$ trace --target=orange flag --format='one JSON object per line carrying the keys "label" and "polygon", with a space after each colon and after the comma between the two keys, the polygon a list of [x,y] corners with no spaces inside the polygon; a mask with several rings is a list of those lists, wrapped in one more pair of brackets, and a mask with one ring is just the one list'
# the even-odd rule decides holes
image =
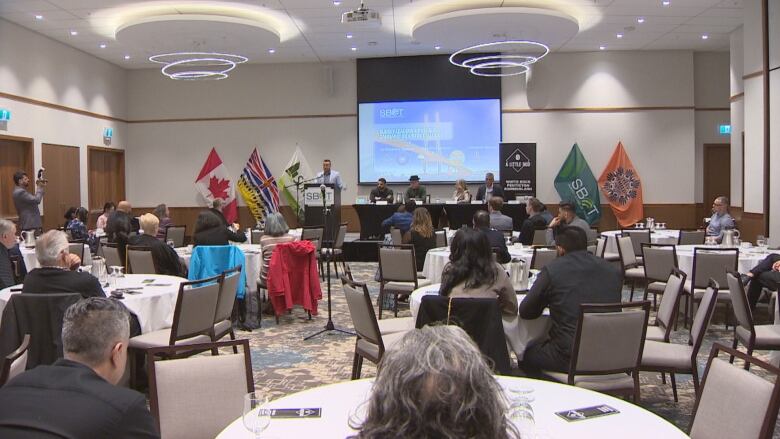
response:
{"label": "orange flag", "polygon": [[625,151],[621,141],[619,142],[612,156],[598,180],[599,187],[607,199],[620,227],[629,227],[643,219],[643,205],[641,179]]}

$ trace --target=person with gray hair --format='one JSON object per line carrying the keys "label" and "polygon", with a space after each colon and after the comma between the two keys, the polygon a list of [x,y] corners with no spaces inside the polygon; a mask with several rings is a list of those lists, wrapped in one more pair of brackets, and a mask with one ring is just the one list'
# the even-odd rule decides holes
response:
{"label": "person with gray hair", "polygon": [[78,293],[85,297],[105,297],[105,294],[97,278],[86,272],[73,271],[80,266],[80,260],[78,256],[69,253],[69,245],[65,233],[57,230],[50,230],[37,238],[35,251],[40,267],[29,272],[25,278],[22,289],[22,293]]}
{"label": "person with gray hair", "polygon": [[51,365],[41,365],[18,376],[6,384],[0,392],[0,437],[134,438],[159,438],[156,424],[146,406],[146,399],[142,394],[130,389],[118,386],[126,367],[130,331],[128,311],[122,303],[112,299],[92,297],[78,301],[66,310],[63,321],[62,338],[64,357]]}
{"label": "person with gray hair", "polygon": [[424,326],[410,331],[395,345],[386,351],[380,363],[369,401],[366,419],[360,424],[351,426],[361,431],[352,438],[420,438],[425,437],[491,439],[520,438],[520,434],[506,416],[508,403],[500,387],[478,348],[473,341],[459,326]]}
{"label": "person with gray hair", "polygon": [[262,285],[266,283],[268,269],[273,251],[278,244],[295,241],[295,238],[287,232],[289,232],[289,228],[282,214],[278,212],[267,214],[265,221],[265,228],[263,236],[260,239],[260,244],[262,248],[263,258],[261,269],[260,277]]}
{"label": "person with gray hair", "polygon": [[494,197],[499,197],[503,199],[505,198],[504,192],[500,184],[495,183],[495,175],[491,172],[487,172],[485,178],[485,184],[480,186],[477,191],[476,200],[482,200],[487,201]]}
{"label": "person with gray hair", "polygon": [[17,244],[16,235],[16,227],[14,223],[5,219],[0,219],[0,289],[6,288],[16,284],[14,273],[14,268],[10,258],[12,249],[16,248]]}
{"label": "person with gray hair", "polygon": [[733,229],[737,226],[734,219],[729,212],[729,199],[724,196],[719,196],[713,201],[712,210],[713,214],[709,219],[706,229],[706,235],[716,237],[717,241],[721,241],[724,230]]}

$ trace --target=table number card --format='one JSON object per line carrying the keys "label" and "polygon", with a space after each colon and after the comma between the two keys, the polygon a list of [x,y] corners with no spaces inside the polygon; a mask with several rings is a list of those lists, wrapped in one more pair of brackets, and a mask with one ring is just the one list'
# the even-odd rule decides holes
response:
{"label": "table number card", "polygon": [[295,408],[293,409],[270,409],[272,418],[321,418],[321,408]]}
{"label": "table number card", "polygon": [[555,414],[569,422],[573,422],[620,413],[618,410],[606,405],[600,405],[583,408],[556,412]]}

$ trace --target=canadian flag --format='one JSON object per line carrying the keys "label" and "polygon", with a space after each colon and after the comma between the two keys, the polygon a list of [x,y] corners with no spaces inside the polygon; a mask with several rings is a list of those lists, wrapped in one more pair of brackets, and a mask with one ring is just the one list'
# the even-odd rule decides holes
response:
{"label": "canadian flag", "polygon": [[216,199],[222,199],[224,203],[222,211],[228,223],[234,223],[237,219],[237,202],[234,187],[230,180],[227,169],[213,147],[195,182],[195,185],[199,192],[205,199],[211,203]]}

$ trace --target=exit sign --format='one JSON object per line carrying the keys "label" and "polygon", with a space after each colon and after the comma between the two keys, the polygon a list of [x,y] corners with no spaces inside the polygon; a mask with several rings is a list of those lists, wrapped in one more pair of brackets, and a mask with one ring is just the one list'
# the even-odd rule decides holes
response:
{"label": "exit sign", "polygon": [[731,134],[731,125],[727,124],[722,124],[718,126],[719,130],[719,134],[723,135],[727,135]]}
{"label": "exit sign", "polygon": [[0,121],[9,121],[11,118],[11,114],[10,110],[0,108]]}

